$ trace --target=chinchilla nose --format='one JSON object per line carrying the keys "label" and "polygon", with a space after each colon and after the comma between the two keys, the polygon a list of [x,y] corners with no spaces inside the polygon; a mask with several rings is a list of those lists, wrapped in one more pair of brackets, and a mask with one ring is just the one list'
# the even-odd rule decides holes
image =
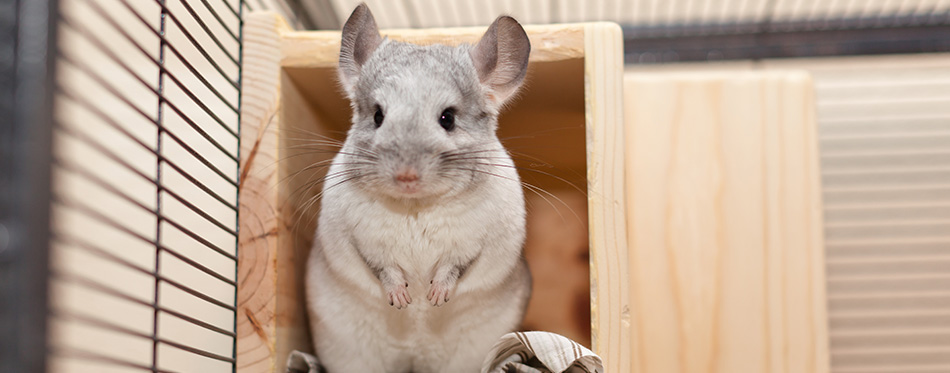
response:
{"label": "chinchilla nose", "polygon": [[403,167],[398,170],[395,176],[396,181],[403,183],[410,183],[415,182],[419,180],[419,174],[417,170],[413,167]]}

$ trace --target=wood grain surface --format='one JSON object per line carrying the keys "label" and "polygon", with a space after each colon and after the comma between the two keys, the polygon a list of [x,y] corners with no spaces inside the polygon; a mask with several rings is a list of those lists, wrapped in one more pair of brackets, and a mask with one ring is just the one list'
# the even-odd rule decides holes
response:
{"label": "wood grain surface", "polygon": [[587,123],[588,187],[588,210],[590,227],[591,293],[593,351],[602,357],[607,372],[626,372],[631,370],[631,310],[627,261],[627,228],[624,215],[626,192],[624,174],[624,93],[622,84],[623,76],[622,33],[618,25],[607,23],[585,24],[585,96]]}
{"label": "wood grain surface", "polygon": [[237,311],[237,371],[242,372],[274,372],[283,363],[276,358],[277,347],[286,344],[278,330],[282,320],[280,315],[288,309],[283,303],[286,299],[278,289],[279,277],[285,273],[279,269],[286,266],[287,259],[277,243],[283,231],[277,185],[279,174],[276,165],[281,156],[279,147],[280,115],[280,80],[279,47],[280,33],[288,27],[274,13],[252,13],[246,17],[244,29],[244,51],[242,91],[241,141],[240,216]]}
{"label": "wood grain surface", "polygon": [[633,333],[635,372],[822,373],[829,370],[819,175],[812,85],[808,74],[801,72],[739,72],[709,73],[631,74],[625,77],[627,216]]}

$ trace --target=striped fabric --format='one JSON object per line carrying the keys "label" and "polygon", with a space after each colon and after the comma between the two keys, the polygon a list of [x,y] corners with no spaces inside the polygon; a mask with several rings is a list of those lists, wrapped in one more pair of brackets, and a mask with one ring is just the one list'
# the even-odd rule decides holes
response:
{"label": "striped fabric", "polygon": [[[602,360],[590,350],[571,340],[558,334],[546,332],[516,332],[504,335],[491,350],[482,368],[482,373],[604,373]],[[288,357],[286,373],[321,373],[322,370],[315,356],[294,350]]]}
{"label": "striped fabric", "polygon": [[482,373],[603,373],[604,369],[601,358],[588,349],[565,337],[554,333],[536,332],[515,332],[504,335],[491,350],[482,368]]}

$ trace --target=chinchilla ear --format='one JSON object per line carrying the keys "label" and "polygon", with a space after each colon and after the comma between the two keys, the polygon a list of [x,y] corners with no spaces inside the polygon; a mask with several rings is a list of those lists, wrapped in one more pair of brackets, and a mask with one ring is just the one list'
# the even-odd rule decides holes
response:
{"label": "chinchilla ear", "polygon": [[518,90],[526,74],[530,49],[530,42],[523,28],[514,18],[507,16],[501,16],[494,21],[476,45],[470,50],[470,54],[476,68],[480,82],[490,89],[489,100],[499,107]]}
{"label": "chinchilla ear", "polygon": [[361,3],[352,13],[343,27],[339,64],[339,76],[347,92],[351,92],[360,73],[362,67],[383,40],[379,33],[374,17],[365,3]]}

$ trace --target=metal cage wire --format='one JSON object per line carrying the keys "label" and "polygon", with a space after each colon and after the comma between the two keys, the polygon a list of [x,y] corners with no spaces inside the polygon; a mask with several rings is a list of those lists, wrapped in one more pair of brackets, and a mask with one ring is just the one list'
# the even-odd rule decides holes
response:
{"label": "metal cage wire", "polygon": [[56,19],[59,29],[55,59],[57,75],[53,89],[55,107],[52,134],[52,174],[50,260],[49,370],[139,370],[154,371],[236,371],[236,326],[239,136],[242,28],[244,12],[255,8],[243,0],[153,0],[79,0],[62,3]]}

